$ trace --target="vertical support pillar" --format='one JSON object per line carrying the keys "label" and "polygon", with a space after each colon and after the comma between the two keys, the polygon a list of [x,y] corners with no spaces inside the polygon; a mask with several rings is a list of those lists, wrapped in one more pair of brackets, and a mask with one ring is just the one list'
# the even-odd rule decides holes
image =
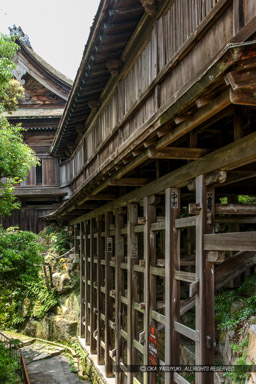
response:
{"label": "vertical support pillar", "polygon": [[[197,216],[196,221],[196,276],[199,281],[199,294],[196,295],[196,330],[199,336],[199,339],[195,346],[195,364],[199,365],[203,364],[204,359],[205,343],[205,335],[204,318],[205,312],[204,307],[205,303],[204,296],[204,262],[203,239],[203,235],[205,231],[205,225],[204,218],[206,213],[205,210],[205,205],[206,195],[204,185],[204,176],[201,175],[196,178],[196,202],[199,206],[200,210]],[[204,384],[204,375],[201,373],[196,373],[196,384]]]}
{"label": "vertical support pillar", "polygon": [[[127,279],[128,300],[127,313],[127,365],[134,365],[134,354],[133,341],[134,337],[133,316],[133,279],[134,262],[137,258],[138,246],[138,240],[137,236],[134,231],[134,227],[138,222],[138,205],[132,203],[128,205],[128,211],[127,234],[127,256],[128,260]],[[127,380],[127,384],[132,384],[133,380],[133,374],[130,372],[128,372]]]}
{"label": "vertical support pillar", "polygon": [[116,292],[115,305],[115,320],[116,324],[115,337],[116,358],[115,363],[117,370],[115,377],[115,383],[119,384],[121,380],[121,373],[119,372],[121,352],[121,348],[122,338],[120,333],[121,323],[121,303],[120,299],[121,295],[121,270],[120,265],[124,258],[124,239],[121,234],[121,230],[124,226],[124,216],[120,212],[120,210],[116,210],[115,215],[115,224],[116,228],[115,233],[115,288]]}
{"label": "vertical support pillar", "polygon": [[[214,307],[214,302],[215,290],[214,285],[215,267],[214,263],[208,260],[206,252],[204,252],[205,262],[205,327],[206,347],[205,352],[205,365],[214,365],[214,347],[215,331],[214,314],[215,316]],[[209,186],[206,190],[206,205],[207,212],[206,221],[206,233],[214,233],[215,221],[215,188]],[[206,382],[214,382],[214,377],[213,373],[206,373]]]}
{"label": "vertical support pillar", "polygon": [[89,261],[90,255],[90,241],[89,237],[90,231],[90,225],[88,221],[84,222],[85,228],[85,341],[86,345],[90,345],[90,334],[88,326],[89,326],[90,322],[90,312],[89,308],[90,298],[90,287],[88,282],[90,281],[90,265]]}
{"label": "vertical support pillar", "polygon": [[85,289],[86,285],[85,276],[85,252],[84,231],[84,224],[83,221],[80,225],[80,336],[81,338],[85,338]]}
{"label": "vertical support pillar", "polygon": [[[149,203],[149,197],[145,197],[143,201],[145,222],[144,231],[144,258],[145,262],[144,283],[144,300],[145,304],[144,317],[144,327],[145,335],[144,354],[144,358],[143,363],[148,366],[149,362],[149,341],[148,336],[150,324],[150,310],[152,309],[151,300],[150,290],[151,286],[150,277],[151,276],[150,271],[151,259],[154,254],[152,256],[152,251],[154,251],[155,241],[155,233],[151,232],[151,224],[156,221],[156,210],[155,206]],[[149,384],[150,380],[149,373],[145,372],[144,375],[144,384]]]}
{"label": "vertical support pillar", "polygon": [[105,283],[103,278],[101,260],[104,259],[104,251],[105,253],[104,244],[104,239],[102,236],[102,232],[104,232],[104,222],[99,216],[97,219],[97,363],[100,365],[104,364],[104,351],[101,345],[101,341],[102,341],[104,337],[104,333],[103,328],[101,325],[102,320],[101,319],[101,315],[104,311],[103,308],[104,306],[102,298],[101,286]]}
{"label": "vertical support pillar", "polygon": [[91,219],[90,222],[90,353],[95,355],[96,351],[96,341],[94,337],[94,333],[96,330],[96,317],[94,313],[94,308],[96,307],[95,302],[96,304],[96,298],[94,286],[95,274],[94,258],[95,256],[95,241],[94,237],[95,229],[95,219]]}
{"label": "vertical support pillar", "polygon": [[[179,231],[175,227],[175,219],[179,217],[180,213],[180,190],[168,188],[165,192],[165,316],[166,320],[165,333],[165,365],[179,365],[180,345],[180,335],[174,330],[174,322],[179,321],[180,315],[180,282],[174,278],[175,270],[180,270],[180,246]],[[174,383],[174,377],[173,373],[165,373],[165,382],[168,384]]]}
{"label": "vertical support pillar", "polygon": [[113,309],[113,307],[110,296],[110,293],[112,281],[112,272],[110,266],[111,257],[113,256],[113,239],[110,235],[110,227],[112,215],[112,212],[107,212],[105,215],[105,369],[106,377],[110,377],[113,375],[112,360],[109,354],[111,347],[111,329],[109,323]]}
{"label": "vertical support pillar", "polygon": [[79,253],[79,240],[78,242],[79,231],[78,224],[77,224],[75,225],[74,226],[74,254],[78,255]]}
{"label": "vertical support pillar", "polygon": [[[196,364],[201,365],[213,365],[214,341],[214,267],[212,263],[206,261],[206,252],[204,251],[203,238],[205,233],[209,230],[215,228],[211,224],[210,211],[208,217],[208,225],[207,222],[207,209],[211,209],[214,214],[213,207],[215,202],[211,204],[210,194],[207,201],[207,194],[204,181],[204,176],[202,175],[196,178],[196,202],[200,209],[196,221],[196,275],[199,280],[199,294],[196,295],[196,329],[198,332],[199,338],[199,342],[196,343]],[[196,384],[206,384],[213,381],[213,372],[208,373],[196,373]]]}

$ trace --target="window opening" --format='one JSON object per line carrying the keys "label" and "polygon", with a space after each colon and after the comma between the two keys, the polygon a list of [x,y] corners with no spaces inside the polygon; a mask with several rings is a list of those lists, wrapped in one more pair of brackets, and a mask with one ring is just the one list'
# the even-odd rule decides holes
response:
{"label": "window opening", "polygon": [[42,160],[39,165],[36,165],[36,185],[42,185]]}

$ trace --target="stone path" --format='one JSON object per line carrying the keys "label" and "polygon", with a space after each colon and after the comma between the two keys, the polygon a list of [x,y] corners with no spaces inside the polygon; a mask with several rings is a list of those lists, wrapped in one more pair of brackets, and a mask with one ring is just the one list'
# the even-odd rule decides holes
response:
{"label": "stone path", "polygon": [[[17,338],[22,341],[23,345],[22,349],[30,381],[30,384],[89,384],[90,381],[80,380],[76,373],[71,372],[71,367],[69,358],[63,355],[65,348],[37,341],[31,338],[22,336],[22,337],[16,335]],[[12,337],[15,335],[8,335]]]}
{"label": "stone path", "polygon": [[23,352],[26,363],[28,373],[31,384],[88,384],[90,383],[79,379],[76,373],[71,372],[71,366],[67,357],[61,354],[66,350],[60,347],[46,344],[39,342],[35,342],[30,345],[23,348]]}

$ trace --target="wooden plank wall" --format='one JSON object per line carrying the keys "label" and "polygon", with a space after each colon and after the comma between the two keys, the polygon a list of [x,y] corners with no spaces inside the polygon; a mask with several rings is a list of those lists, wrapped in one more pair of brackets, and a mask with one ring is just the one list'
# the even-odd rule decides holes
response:
{"label": "wooden plank wall", "polygon": [[[180,346],[189,347],[197,365],[214,365],[214,308],[215,260],[219,263],[225,261],[216,258],[215,248],[236,251],[256,250],[255,232],[243,232],[241,238],[234,233],[222,233],[214,234],[215,222],[215,214],[220,215],[221,220],[228,220],[230,207],[226,206],[220,211],[215,202],[215,189],[206,185],[205,176],[197,176],[196,181],[196,192],[187,209],[188,214],[184,217],[184,209],[183,197],[179,188],[167,188],[164,194],[144,197],[140,202],[129,203],[121,208],[117,208],[98,215],[91,213],[80,224],[76,224],[76,232],[80,234],[76,239],[82,265],[81,276],[82,285],[81,298],[81,309],[82,317],[80,333],[90,347],[91,354],[97,355],[98,364],[104,364],[106,377],[110,377],[114,371],[117,384],[137,382],[145,384],[154,382],[155,375],[126,370],[131,365],[142,365],[152,363],[150,352],[150,333],[153,329],[157,337],[156,347],[157,351],[156,364],[177,365],[187,363],[180,351]],[[190,383],[179,374],[157,372],[157,383]],[[196,384],[214,383],[213,373],[196,374]],[[245,215],[245,209],[241,204],[236,210]],[[255,206],[250,206],[246,211],[255,214]],[[232,252],[227,254],[227,258],[235,256]],[[118,366],[117,373],[114,366]]]}
{"label": "wooden plank wall", "polygon": [[0,224],[5,228],[14,226],[18,226],[20,230],[31,231],[35,233],[39,233],[42,229],[46,227],[46,224],[40,217],[44,216],[54,211],[57,208],[53,207],[51,208],[38,208],[40,209],[32,208],[22,208],[19,210],[14,210],[11,216],[4,219],[0,217]]}
{"label": "wooden plank wall", "polygon": [[[41,157],[42,169],[42,185],[40,185],[40,187],[44,187],[59,186],[59,172],[58,159],[47,156],[43,156],[45,157]],[[36,186],[36,170],[33,166],[30,170],[28,175],[25,181],[20,184],[20,187],[16,187],[18,188],[32,186]]]}
{"label": "wooden plank wall", "polygon": [[[189,39],[193,38],[193,34],[208,20],[215,11],[215,7],[220,7],[221,3],[225,5],[225,0],[220,1],[178,0],[171,2],[169,8],[156,22],[142,51],[130,68],[119,81],[106,106],[102,107],[98,115],[88,128],[84,137],[71,160],[84,149],[84,167],[86,167],[86,178],[91,177],[97,170],[99,165],[102,166],[116,150],[125,146],[128,139],[147,121],[155,114],[160,107],[167,103],[170,98],[196,75],[233,37],[233,8],[232,3],[220,17],[216,17],[213,25],[205,31],[197,42],[186,55],[182,55],[178,65],[174,66],[171,71],[165,72],[179,56]],[[247,21],[256,14],[256,10],[252,1],[248,0],[246,15],[251,12],[250,16],[246,16]],[[75,162],[74,171],[70,178],[72,183],[81,171],[80,162]],[[62,184],[68,183],[68,175],[63,175]],[[74,183],[72,187],[73,193],[79,185]],[[71,163],[65,167],[73,168]]]}

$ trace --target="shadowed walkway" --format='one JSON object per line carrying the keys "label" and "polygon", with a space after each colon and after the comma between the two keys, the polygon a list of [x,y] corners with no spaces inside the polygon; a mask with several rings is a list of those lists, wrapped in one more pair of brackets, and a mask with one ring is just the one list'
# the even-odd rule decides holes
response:
{"label": "shadowed walkway", "polygon": [[36,341],[32,344],[23,347],[23,353],[26,363],[28,373],[31,384],[89,384],[89,381],[80,380],[76,373],[71,372],[71,366],[68,357],[64,356],[65,348],[55,345],[51,345]]}
{"label": "shadowed walkway", "polygon": [[58,355],[43,360],[39,360],[32,362],[30,362],[27,366],[28,373],[31,384],[82,384],[89,383],[88,381],[80,380],[76,374],[70,372],[70,366],[68,358],[62,355]]}

